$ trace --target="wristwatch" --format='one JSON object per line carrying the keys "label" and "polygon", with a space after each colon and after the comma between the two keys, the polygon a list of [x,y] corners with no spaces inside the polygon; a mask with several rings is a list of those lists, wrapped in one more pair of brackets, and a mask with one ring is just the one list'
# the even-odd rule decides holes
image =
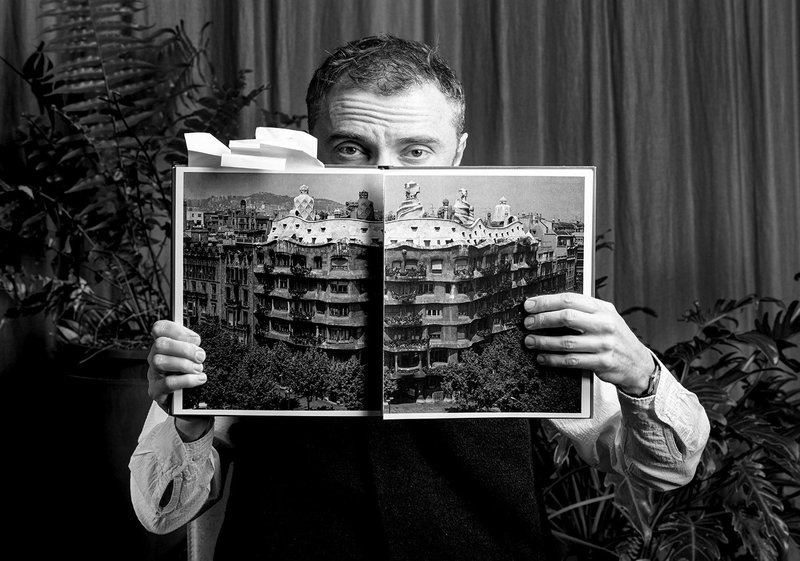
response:
{"label": "wristwatch", "polygon": [[654,367],[649,377],[647,389],[641,394],[632,394],[621,389],[619,391],[633,398],[640,398],[649,397],[655,394],[660,376],[661,367],[654,355],[653,360]]}

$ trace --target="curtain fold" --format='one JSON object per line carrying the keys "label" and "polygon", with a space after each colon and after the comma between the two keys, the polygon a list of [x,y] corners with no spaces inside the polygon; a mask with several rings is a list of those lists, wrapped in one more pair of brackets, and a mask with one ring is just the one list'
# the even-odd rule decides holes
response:
{"label": "curtain fold", "polygon": [[[309,78],[328,50],[362,35],[385,32],[437,44],[463,80],[467,94],[467,125],[470,136],[464,165],[595,165],[598,173],[597,227],[616,247],[598,254],[598,275],[609,275],[610,283],[599,295],[623,308],[646,305],[658,311],[659,318],[629,317],[642,337],[660,350],[688,332],[676,319],[696,299],[709,306],[719,297],[738,297],[752,291],[788,299],[800,296],[793,274],[800,271],[800,162],[799,6],[792,0],[735,0],[501,1],[345,0],[196,1],[163,0],[149,2],[142,21],[171,26],[183,18],[191,31],[212,20],[216,69],[231,79],[238,68],[251,68],[250,83],[271,86],[261,101],[263,107],[294,114],[305,114],[304,95]],[[0,2],[3,56],[20,65],[38,41],[35,3]],[[5,69],[0,69],[0,133],[7,137],[16,115],[26,104],[20,83]],[[257,110],[245,114],[239,134],[249,137],[260,122]]]}

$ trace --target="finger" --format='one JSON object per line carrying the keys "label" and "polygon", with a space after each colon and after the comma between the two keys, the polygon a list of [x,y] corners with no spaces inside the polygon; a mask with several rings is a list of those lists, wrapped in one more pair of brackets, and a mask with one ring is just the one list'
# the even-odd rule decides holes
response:
{"label": "finger", "polygon": [[196,387],[205,383],[208,377],[203,373],[191,374],[163,376],[155,380],[151,380],[148,388],[148,392],[151,398],[160,404],[166,401],[168,395],[173,393],[178,390],[186,389]]}
{"label": "finger", "polygon": [[151,330],[151,334],[155,340],[160,337],[164,337],[181,341],[192,343],[196,345],[200,344],[201,340],[200,336],[195,332],[190,329],[185,327],[179,323],[167,320],[159,320],[154,323]]}
{"label": "finger", "polygon": [[603,343],[602,338],[586,335],[570,335],[561,337],[557,337],[535,334],[530,334],[525,337],[525,346],[530,349],[546,352],[577,353],[597,352],[602,347]]}
{"label": "finger", "polygon": [[537,330],[563,328],[567,328],[579,333],[595,330],[593,328],[596,322],[594,316],[588,313],[578,311],[574,309],[563,309],[559,310],[532,314],[524,318],[523,323],[525,328],[532,331]]}
{"label": "finger", "polygon": [[587,313],[594,313],[600,310],[600,301],[594,298],[577,293],[567,292],[559,294],[540,295],[528,298],[524,303],[524,310],[528,313],[535,313],[553,311],[565,309],[572,309]]}
{"label": "finger", "polygon": [[206,357],[206,353],[202,348],[195,344],[165,337],[160,337],[155,340],[151,346],[150,353],[148,360],[150,360],[152,366],[152,359],[158,355],[163,355],[172,357],[183,358],[198,363],[202,363]]}
{"label": "finger", "polygon": [[160,374],[197,374],[203,372],[203,363],[183,357],[157,353],[158,354],[152,354],[148,361],[151,369]]}
{"label": "finger", "polygon": [[536,357],[537,362],[544,366],[555,368],[581,369],[595,371],[598,360],[595,355],[583,353],[539,353]]}

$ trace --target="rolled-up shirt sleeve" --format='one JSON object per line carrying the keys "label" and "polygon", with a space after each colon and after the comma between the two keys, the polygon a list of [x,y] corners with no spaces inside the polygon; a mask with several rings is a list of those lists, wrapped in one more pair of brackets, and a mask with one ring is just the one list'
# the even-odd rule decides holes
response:
{"label": "rolled-up shirt sleeve", "polygon": [[659,362],[659,377],[654,395],[643,397],[633,397],[618,391],[613,385],[594,378],[594,408],[592,419],[553,419],[552,425],[570,439],[580,456],[591,465],[606,472],[620,474],[639,484],[658,490],[669,490],[683,485],[692,480],[709,436],[710,424],[705,410],[695,395],[687,389]]}
{"label": "rolled-up shirt sleeve", "polygon": [[175,428],[174,419],[163,414],[164,419],[153,424],[153,419],[157,420],[158,415],[152,409],[129,463],[131,500],[138,519],[147,530],[159,534],[165,534],[181,527],[198,515],[206,504],[217,496],[221,487],[218,476],[219,456],[213,446],[214,432],[213,427],[198,440],[186,443],[182,441]]}

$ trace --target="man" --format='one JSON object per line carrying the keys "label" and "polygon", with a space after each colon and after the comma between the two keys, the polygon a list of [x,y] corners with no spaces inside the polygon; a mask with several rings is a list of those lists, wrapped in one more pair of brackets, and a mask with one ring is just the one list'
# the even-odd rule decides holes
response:
{"label": "man", "polygon": [[[211,442],[226,442],[234,446],[235,466],[224,525],[217,548],[217,558],[329,559],[551,559],[532,439],[532,422],[522,419],[387,421],[371,418],[342,419],[278,418],[240,419],[229,425],[212,419],[170,418],[161,410],[174,390],[202,385],[204,353],[197,335],[176,323],[161,321],[153,327],[154,342],[149,359],[150,393],[155,402],[130,464],[132,500],[141,522],[152,531],[166,532],[186,524],[220,491],[221,460]],[[682,485],[692,477],[708,435],[708,419],[695,396],[680,386],[634,335],[610,303],[571,293],[530,298],[525,303],[526,347],[537,350],[542,364],[594,370],[597,376],[593,419],[549,421],[569,437],[586,461],[660,490]],[[319,139],[319,159],[330,164],[405,166],[459,166],[468,139],[464,127],[464,95],[460,82],[436,52],[421,44],[384,36],[359,39],[335,51],[314,74],[307,95],[310,132]],[[570,328],[572,335],[556,336],[552,328]]]}

